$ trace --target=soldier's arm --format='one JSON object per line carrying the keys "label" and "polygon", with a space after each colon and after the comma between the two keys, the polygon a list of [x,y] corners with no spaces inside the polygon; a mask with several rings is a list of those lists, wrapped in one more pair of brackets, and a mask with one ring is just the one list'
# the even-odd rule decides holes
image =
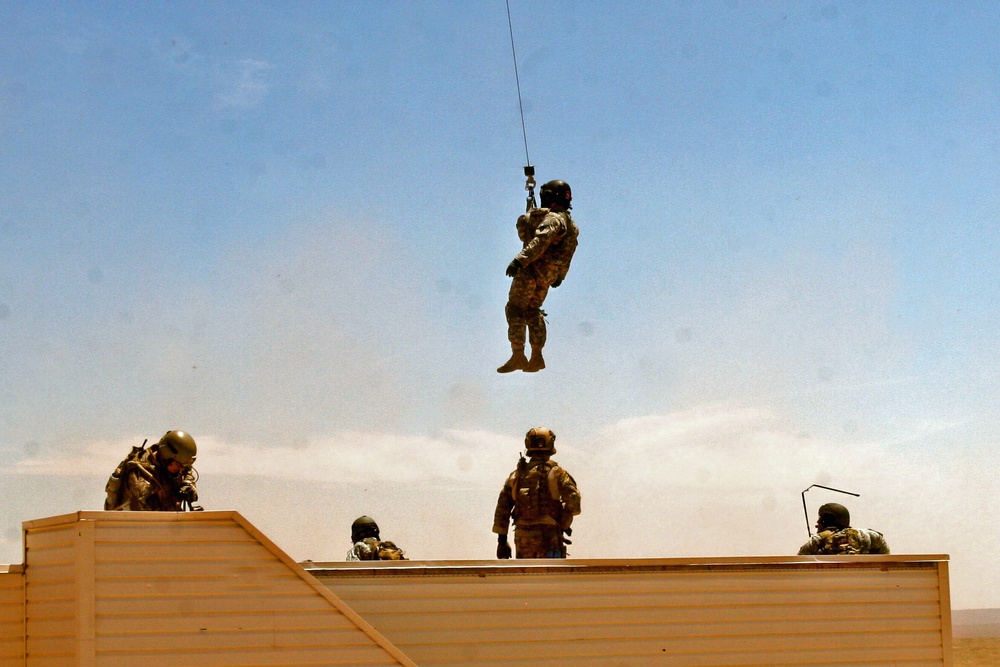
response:
{"label": "soldier's arm", "polygon": [[800,548],[797,555],[817,555],[819,552],[819,542],[815,536],[812,536],[809,541]]}
{"label": "soldier's arm", "polygon": [[123,495],[123,501],[127,504],[126,509],[135,510],[147,511],[152,509],[148,501],[153,492],[151,483],[141,475],[136,473],[134,470],[130,470],[123,481],[125,487],[125,491]]}
{"label": "soldier's arm", "polygon": [[870,553],[875,554],[881,554],[886,555],[890,554],[889,548],[882,534],[877,531],[869,530],[871,541],[871,549]]}
{"label": "soldier's arm", "polygon": [[497,502],[494,518],[493,532],[499,535],[506,535],[508,532],[511,515],[514,505],[513,497],[510,491],[510,479],[508,479],[500,493]]}
{"label": "soldier's arm", "polygon": [[188,468],[183,475],[183,480],[178,490],[179,495],[186,500],[193,502],[198,501],[198,496],[196,486],[196,477],[192,469]]}
{"label": "soldier's arm", "polygon": [[558,281],[561,283],[566,277],[570,268],[571,263],[573,254],[575,251],[575,245],[573,251],[566,257],[565,261],[561,266],[558,277]]}
{"label": "soldier's arm", "polygon": [[561,527],[565,529],[570,527],[574,517],[581,513],[581,496],[576,483],[572,476],[566,471],[560,467],[558,475],[558,482],[560,499],[563,509],[561,520]]}
{"label": "soldier's arm", "polygon": [[559,235],[565,231],[564,223],[558,215],[549,213],[535,231],[534,235],[517,256],[517,261],[524,267],[539,258]]}
{"label": "soldier's arm", "polygon": [[568,261],[564,264],[563,264],[560,271],[556,281],[561,285],[565,279],[568,273],[570,262]]}

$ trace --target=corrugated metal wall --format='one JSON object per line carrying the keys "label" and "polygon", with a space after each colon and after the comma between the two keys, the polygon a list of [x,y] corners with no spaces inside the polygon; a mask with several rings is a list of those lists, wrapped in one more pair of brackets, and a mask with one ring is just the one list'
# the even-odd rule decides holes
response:
{"label": "corrugated metal wall", "polygon": [[855,557],[849,560],[788,558],[639,561],[523,561],[484,564],[383,563],[361,569],[353,564],[312,564],[309,571],[419,664],[476,666],[563,664],[605,666],[866,665],[949,666],[951,641],[946,557],[916,558],[896,557]]}
{"label": "corrugated metal wall", "polygon": [[31,567],[25,566],[26,652],[26,664],[32,667],[59,667],[81,664],[77,662],[77,558],[76,549],[77,537],[71,524],[65,523],[40,527],[25,535],[26,554],[31,554]]}
{"label": "corrugated metal wall", "polygon": [[404,656],[235,512],[163,513],[84,512],[25,524],[26,550],[27,667],[78,665],[171,667],[214,665],[413,665]]}
{"label": "corrugated metal wall", "polygon": [[24,577],[21,565],[0,566],[0,667],[24,667],[24,634],[25,630],[24,591]]}
{"label": "corrugated metal wall", "polygon": [[[482,666],[562,664],[604,666],[805,666],[893,665],[951,667],[951,627],[947,556],[922,556],[713,559],[413,562],[309,564],[309,574],[235,512],[173,513],[81,513],[25,523],[24,632],[18,624],[19,575],[0,573],[0,610],[16,610],[0,618],[0,646],[13,649],[6,665],[51,666],[371,665]],[[27,657],[18,656],[17,634],[26,638]]]}

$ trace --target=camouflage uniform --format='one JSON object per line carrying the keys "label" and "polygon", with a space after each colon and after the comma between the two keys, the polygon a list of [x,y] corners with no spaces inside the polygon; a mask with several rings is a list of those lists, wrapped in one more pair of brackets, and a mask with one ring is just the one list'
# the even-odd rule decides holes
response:
{"label": "camouflage uniform", "polygon": [[867,554],[890,554],[889,548],[881,533],[873,530],[847,527],[835,530],[831,529],[826,529],[817,534],[812,536],[808,542],[800,548],[797,555],[844,555]]}
{"label": "camouflage uniform", "polygon": [[109,479],[106,489],[108,496],[105,502],[104,510],[165,511],[183,511],[182,503],[186,498],[192,501],[197,500],[196,477],[192,468],[187,468],[177,475],[172,475],[167,469],[167,465],[157,459],[154,453],[158,450],[154,446],[149,449],[134,448],[133,453],[123,461]]}
{"label": "camouflage uniform", "polygon": [[579,230],[568,211],[554,212],[546,208],[538,208],[520,216],[517,221],[518,235],[524,245],[522,250],[514,259],[522,266],[513,278],[505,311],[508,327],[508,338],[512,346],[524,348],[526,326],[528,331],[529,342],[532,347],[543,347],[546,340],[546,330],[542,305],[552,284],[565,278],[578,243]]}
{"label": "camouflage uniform", "polygon": [[514,540],[517,558],[566,558],[566,552],[562,537],[563,531],[569,528],[575,516],[581,512],[581,497],[574,479],[555,462],[548,459],[533,458],[511,473],[499,495],[495,512],[493,532],[499,535],[506,535],[512,517],[515,531]]}
{"label": "camouflage uniform", "polygon": [[404,551],[396,546],[392,541],[381,541],[377,538],[371,537],[367,537],[355,543],[353,548],[347,553],[347,561],[395,560],[406,560]]}

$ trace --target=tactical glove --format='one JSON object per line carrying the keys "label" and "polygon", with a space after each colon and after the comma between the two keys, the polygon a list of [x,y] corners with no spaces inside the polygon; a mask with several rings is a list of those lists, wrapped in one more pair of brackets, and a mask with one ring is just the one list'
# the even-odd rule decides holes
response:
{"label": "tactical glove", "polygon": [[507,535],[498,535],[497,554],[497,559],[510,559],[512,556],[512,551],[507,539]]}
{"label": "tactical glove", "polygon": [[519,272],[522,267],[520,262],[515,258],[508,266],[506,270],[506,275],[509,277],[513,277]]}
{"label": "tactical glove", "polygon": [[179,493],[180,497],[184,500],[192,503],[198,499],[197,493],[194,487],[186,486],[179,489]]}
{"label": "tactical glove", "polygon": [[558,288],[562,283],[562,279],[560,278],[553,282],[551,286],[553,288]]}

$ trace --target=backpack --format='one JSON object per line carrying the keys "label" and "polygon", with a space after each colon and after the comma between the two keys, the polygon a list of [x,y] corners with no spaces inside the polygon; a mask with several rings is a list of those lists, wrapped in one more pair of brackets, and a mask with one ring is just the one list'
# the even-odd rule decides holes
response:
{"label": "backpack", "polygon": [[556,475],[558,468],[556,462],[546,461],[529,469],[524,469],[519,465],[511,491],[513,496],[515,521],[534,522],[547,518],[558,521],[562,508]]}
{"label": "backpack", "polygon": [[106,485],[106,489],[107,497],[103,508],[107,511],[118,509],[123,503],[121,483],[127,469],[133,462],[138,461],[139,457],[145,452],[146,439],[141,446],[133,446],[131,452],[123,459],[109,479]]}

